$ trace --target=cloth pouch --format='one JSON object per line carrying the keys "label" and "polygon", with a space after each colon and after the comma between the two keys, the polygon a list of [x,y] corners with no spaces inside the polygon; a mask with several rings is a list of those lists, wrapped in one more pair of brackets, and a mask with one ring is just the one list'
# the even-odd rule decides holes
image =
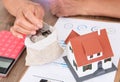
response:
{"label": "cloth pouch", "polygon": [[63,50],[60,46],[57,39],[58,38],[57,33],[55,29],[53,29],[52,33],[50,35],[43,39],[38,41],[39,42],[35,42],[35,43],[30,40],[30,36],[26,37],[25,42],[25,44],[27,52],[26,59],[26,64],[25,62],[26,66],[39,65],[40,65],[52,62],[53,61],[61,56],[63,52]]}

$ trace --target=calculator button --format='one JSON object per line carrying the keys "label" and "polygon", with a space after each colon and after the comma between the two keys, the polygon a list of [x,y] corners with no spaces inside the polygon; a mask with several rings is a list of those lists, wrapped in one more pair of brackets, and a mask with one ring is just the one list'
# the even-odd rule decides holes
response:
{"label": "calculator button", "polygon": [[17,59],[18,56],[19,58],[20,53],[24,47],[24,39],[16,38],[18,37],[13,36],[11,32],[7,31],[1,31],[0,34],[0,56],[11,58]]}

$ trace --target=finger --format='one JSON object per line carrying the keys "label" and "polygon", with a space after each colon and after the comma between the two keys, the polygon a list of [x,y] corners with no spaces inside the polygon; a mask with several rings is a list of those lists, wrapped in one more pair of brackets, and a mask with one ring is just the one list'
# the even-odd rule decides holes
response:
{"label": "finger", "polygon": [[59,12],[55,14],[57,17],[62,17],[63,15]]}
{"label": "finger", "polygon": [[53,0],[53,2],[51,4],[51,13],[54,15],[58,14],[61,10],[63,7],[63,5],[61,1],[59,0]]}
{"label": "finger", "polygon": [[63,10],[61,11],[63,12],[60,11],[55,14],[57,17],[64,17],[62,16],[67,17],[69,16],[68,13]]}
{"label": "finger", "polygon": [[59,8],[51,8],[51,12],[53,15],[57,15],[55,14],[59,12]]}
{"label": "finger", "polygon": [[13,29],[11,26],[10,30],[14,36],[18,37],[19,38],[23,38],[23,35],[22,34],[17,32],[14,30]]}
{"label": "finger", "polygon": [[15,24],[20,26],[27,30],[31,31],[33,30],[37,30],[40,29],[36,26],[30,23],[29,21],[25,20],[25,18],[18,18],[20,19],[16,19]]}
{"label": "finger", "polygon": [[27,20],[24,16],[23,12],[19,12],[21,11],[19,9],[17,16],[16,15],[16,20],[14,24],[16,24],[24,28],[25,29],[30,30],[34,30],[39,28],[37,27]]}
{"label": "finger", "polygon": [[36,34],[36,30],[30,30],[32,31],[22,28],[24,27],[22,27],[18,25],[14,25],[11,29],[16,32],[23,34],[29,35],[30,34]]}
{"label": "finger", "polygon": [[23,14],[25,15],[25,16],[31,23],[40,28],[42,27],[42,20],[38,19],[32,12],[28,12]]}

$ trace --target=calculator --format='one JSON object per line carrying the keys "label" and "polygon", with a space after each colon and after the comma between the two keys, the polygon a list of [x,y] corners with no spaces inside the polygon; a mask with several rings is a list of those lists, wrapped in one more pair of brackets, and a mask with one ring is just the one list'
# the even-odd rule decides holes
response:
{"label": "calculator", "polygon": [[25,49],[24,42],[25,39],[24,38],[20,39],[22,38],[18,38],[14,36],[13,36],[11,32],[4,30],[2,31],[0,31],[0,76],[5,77],[6,77],[11,69],[14,65],[17,60],[20,56],[24,49]]}

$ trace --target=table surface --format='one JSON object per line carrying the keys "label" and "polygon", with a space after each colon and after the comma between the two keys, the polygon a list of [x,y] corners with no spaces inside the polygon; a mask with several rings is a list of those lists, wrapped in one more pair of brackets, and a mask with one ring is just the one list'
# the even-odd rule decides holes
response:
{"label": "table surface", "polygon": [[[27,69],[29,67],[25,66],[25,62],[26,50],[24,50],[22,54],[18,60],[15,64],[11,71],[10,72],[7,77],[3,77],[5,78],[0,77],[0,82],[19,82],[21,78]],[[9,30],[10,26],[12,26],[15,18],[9,14],[3,6],[1,0],[0,1],[0,31],[3,30]],[[120,19],[105,17],[101,17],[87,16],[77,16],[73,18],[81,18],[95,20],[107,21],[116,22],[120,22]],[[49,11],[50,10],[45,11],[48,12],[45,16],[44,21],[53,26],[57,20],[57,17],[53,16]],[[119,66],[118,66],[119,68],[116,74],[115,81],[116,82],[120,82],[120,63],[119,61]]]}

